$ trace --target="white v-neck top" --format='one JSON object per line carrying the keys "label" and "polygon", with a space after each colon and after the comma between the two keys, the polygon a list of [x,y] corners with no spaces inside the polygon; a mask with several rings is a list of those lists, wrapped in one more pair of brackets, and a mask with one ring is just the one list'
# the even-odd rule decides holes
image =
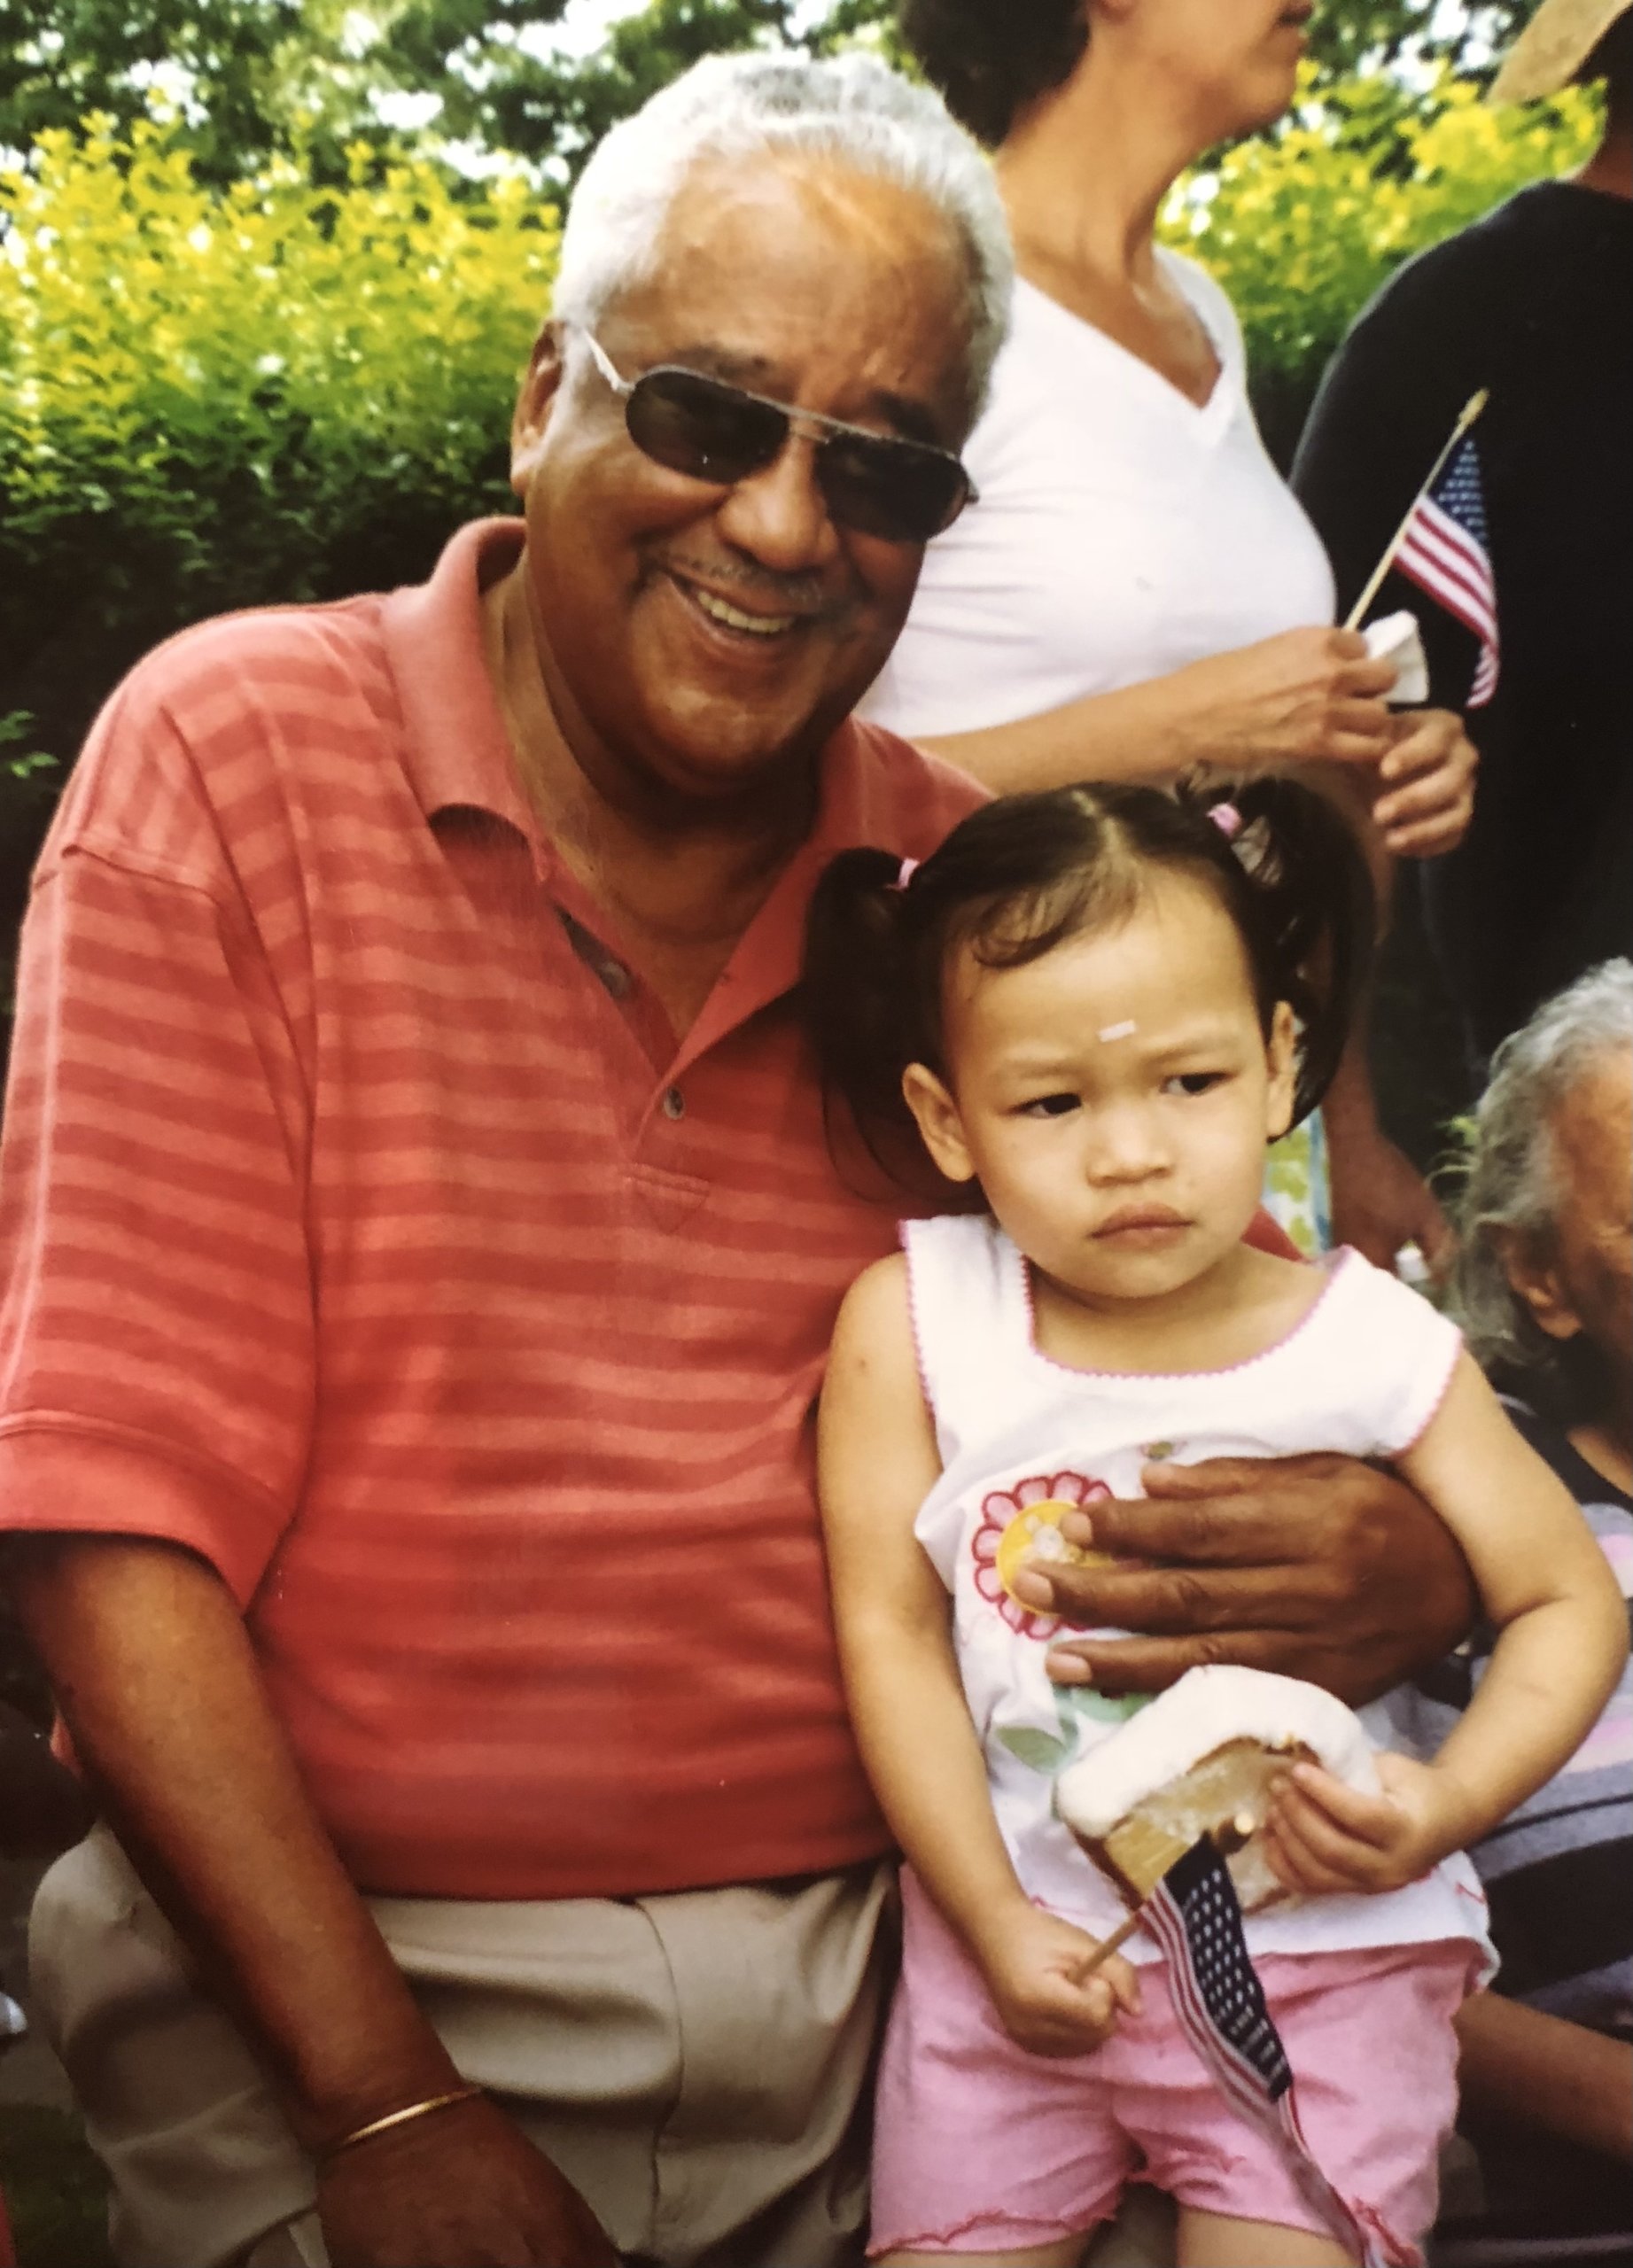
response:
{"label": "white v-neck top", "polygon": [[1221,368],[1209,401],[1200,408],[1148,365],[1025,281],[1017,284],[1012,331],[996,365],[991,401],[964,454],[980,497],[929,550],[909,621],[863,712],[909,737],[989,728],[1157,676],[1288,628],[1332,621],[1335,594],[1326,556],[1310,523],[1266,455],[1246,395],[1241,333],[1226,296],[1196,264],[1159,247],[1158,258],[1209,331]]}

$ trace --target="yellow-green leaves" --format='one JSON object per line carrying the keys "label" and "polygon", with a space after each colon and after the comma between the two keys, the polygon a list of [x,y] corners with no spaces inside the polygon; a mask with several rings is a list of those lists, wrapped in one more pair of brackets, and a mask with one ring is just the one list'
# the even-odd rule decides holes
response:
{"label": "yellow-green leaves", "polygon": [[32,711],[44,748],[67,757],[100,695],[137,652],[189,620],[233,606],[333,595],[418,577],[452,526],[505,502],[506,442],[515,384],[548,303],[558,239],[556,213],[518,178],[463,183],[427,159],[357,151],[343,186],[315,189],[304,168],[282,160],[223,190],[201,185],[173,130],[152,120],[122,136],[107,120],[91,119],[82,136],[46,135],[27,164],[0,174],[0,708]]}
{"label": "yellow-green leaves", "polygon": [[1244,142],[1180,183],[1164,206],[1160,233],[1207,266],[1230,295],[1243,325],[1256,405],[1272,449],[1287,456],[1320,372],[1351,319],[1402,260],[1461,229],[1527,183],[1566,172],[1583,159],[1596,137],[1598,97],[1575,89],[1553,103],[1492,110],[1474,86],[1445,72],[1414,95],[1396,80],[1374,76],[1328,85],[1317,98],[1306,74],[1305,98],[1277,136]]}

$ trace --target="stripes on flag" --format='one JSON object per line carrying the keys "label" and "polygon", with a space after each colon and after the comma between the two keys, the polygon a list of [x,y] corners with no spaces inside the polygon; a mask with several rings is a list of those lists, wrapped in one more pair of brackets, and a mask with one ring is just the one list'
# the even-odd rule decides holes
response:
{"label": "stripes on flag", "polygon": [[1413,2259],[1365,2210],[1353,2210],[1328,2181],[1310,2148],[1298,2118],[1293,2073],[1248,1950],[1235,1889],[1219,1851],[1206,1834],[1170,1868],[1140,1909],[1140,1919],[1164,1952],[1178,2021],[1233,2109],[1277,2145],[1308,2204],[1342,2242],[1358,2250],[1365,2268],[1388,2268]]}
{"label": "stripes on flag", "polygon": [[1491,700],[1498,680],[1499,649],[1497,597],[1477,453],[1473,436],[1465,436],[1414,509],[1399,540],[1393,563],[1476,636],[1481,647],[1467,704],[1471,708],[1483,706]]}

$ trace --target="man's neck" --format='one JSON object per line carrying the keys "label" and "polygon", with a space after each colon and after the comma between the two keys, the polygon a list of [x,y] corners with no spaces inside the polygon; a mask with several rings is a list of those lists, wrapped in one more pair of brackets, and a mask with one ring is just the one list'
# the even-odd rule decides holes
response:
{"label": "man's neck", "polygon": [[533,602],[524,555],[514,570],[483,594],[485,653],[525,796],[556,854],[593,901],[610,916],[638,972],[657,995],[678,1038],[689,1027],[793,851],[809,831],[815,799],[815,779],[718,805],[696,804],[637,785],[606,759],[587,721],[572,713],[566,688],[547,683],[548,646],[529,612]]}

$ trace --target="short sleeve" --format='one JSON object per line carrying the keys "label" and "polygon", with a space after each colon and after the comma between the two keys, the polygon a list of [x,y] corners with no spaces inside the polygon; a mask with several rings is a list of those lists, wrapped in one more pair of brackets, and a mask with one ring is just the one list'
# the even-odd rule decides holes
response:
{"label": "short sleeve", "polygon": [[[219,850],[219,889],[203,872],[210,818],[174,734],[153,705],[124,701],[92,741],[35,882],[23,934],[17,1021],[0,1157],[0,1521],[11,1528],[147,1534],[186,1545],[210,1560],[241,1601],[248,1599],[293,1512],[308,1454],[314,1394],[313,1288],[305,1227],[306,1116],[300,1066],[265,960]],[[120,844],[121,808],[143,813]]]}

